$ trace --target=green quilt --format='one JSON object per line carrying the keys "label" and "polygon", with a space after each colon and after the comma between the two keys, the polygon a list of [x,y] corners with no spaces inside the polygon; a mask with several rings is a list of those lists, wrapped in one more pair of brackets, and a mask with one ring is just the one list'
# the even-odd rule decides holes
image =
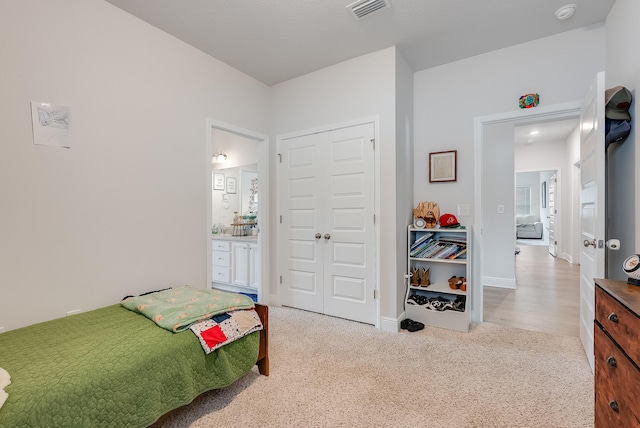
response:
{"label": "green quilt", "polygon": [[125,298],[121,303],[127,309],[141,313],[161,327],[171,331],[177,332],[185,330],[194,322],[210,318],[215,315],[237,310],[254,308],[253,300],[245,295],[217,290],[199,289],[186,285],[141,296]]}
{"label": "green quilt", "polygon": [[112,306],[34,325],[0,334],[0,366],[11,374],[11,384],[4,389],[10,395],[0,410],[0,427],[143,427],[151,424],[164,413],[190,402],[202,392],[227,386],[244,375],[255,365],[259,344],[259,332],[253,333],[227,345],[208,355],[204,353],[195,335],[190,331],[175,333],[160,328],[148,319],[117,304]]}

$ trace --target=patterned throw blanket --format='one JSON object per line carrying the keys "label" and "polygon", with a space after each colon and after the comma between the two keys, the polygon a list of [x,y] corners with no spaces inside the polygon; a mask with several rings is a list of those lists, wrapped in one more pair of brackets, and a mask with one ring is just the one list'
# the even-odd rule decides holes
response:
{"label": "patterned throw blanket", "polygon": [[160,327],[173,332],[179,332],[188,328],[195,322],[205,320],[217,315],[238,310],[254,308],[254,302],[250,297],[240,294],[226,292],[218,290],[199,289],[186,285],[135,297],[128,297],[121,302],[122,306],[132,311],[142,314],[156,323]]}
{"label": "patterned throw blanket", "polygon": [[263,327],[257,312],[253,309],[248,310],[240,310],[215,316],[210,319],[194,323],[190,328],[198,338],[202,347],[207,355],[222,346],[240,338],[255,331],[261,330]]}

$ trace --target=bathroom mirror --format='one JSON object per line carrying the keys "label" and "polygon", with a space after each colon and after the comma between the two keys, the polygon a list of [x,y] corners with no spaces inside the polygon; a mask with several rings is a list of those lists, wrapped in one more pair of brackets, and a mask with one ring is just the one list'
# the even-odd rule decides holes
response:
{"label": "bathroom mirror", "polygon": [[258,189],[258,181],[257,164],[243,166],[219,169],[212,170],[212,179],[217,179],[219,183],[224,183],[224,186],[218,186],[219,191],[213,185],[212,196],[212,222],[214,226],[221,224],[225,227],[230,227],[233,221],[234,213],[244,214],[251,211],[257,213]]}
{"label": "bathroom mirror", "polygon": [[246,214],[250,213],[257,214],[258,208],[258,174],[256,170],[242,167],[241,170],[240,191],[241,189],[241,213]]}

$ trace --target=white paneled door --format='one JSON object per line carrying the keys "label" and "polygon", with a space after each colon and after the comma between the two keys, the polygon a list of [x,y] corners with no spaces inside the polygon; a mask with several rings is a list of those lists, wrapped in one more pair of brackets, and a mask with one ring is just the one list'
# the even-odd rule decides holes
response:
{"label": "white paneled door", "polygon": [[555,204],[555,200],[556,176],[554,175],[548,180],[548,194],[546,195],[548,203],[548,236],[549,252],[553,257],[557,257],[557,243],[555,227],[556,211]]}
{"label": "white paneled door", "polygon": [[281,160],[278,173],[279,205],[278,210],[280,215],[279,236],[280,281],[278,295],[280,302],[284,305],[367,323],[375,324],[376,308],[374,297],[375,283],[375,258],[376,236],[374,229],[374,123],[368,123],[282,140],[279,149]]}
{"label": "white paneled door", "polygon": [[595,299],[594,278],[603,278],[605,274],[605,152],[604,113],[604,73],[598,73],[595,79],[591,85],[581,109],[580,128],[580,183],[581,187],[580,198],[581,241],[580,266],[580,337],[590,365],[593,371],[594,365],[594,313]]}

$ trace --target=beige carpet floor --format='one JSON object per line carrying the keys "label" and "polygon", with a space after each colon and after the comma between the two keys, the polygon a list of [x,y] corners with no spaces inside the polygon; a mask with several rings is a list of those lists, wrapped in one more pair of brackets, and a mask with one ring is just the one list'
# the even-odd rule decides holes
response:
{"label": "beige carpet floor", "polygon": [[270,377],[259,376],[256,368],[238,382],[224,389],[203,394],[191,403],[160,419],[153,427],[510,427],[593,427],[593,377],[578,338],[527,331],[486,323],[475,325],[468,334],[428,327],[419,332],[388,333],[367,325],[293,309],[272,307],[270,311]]}

